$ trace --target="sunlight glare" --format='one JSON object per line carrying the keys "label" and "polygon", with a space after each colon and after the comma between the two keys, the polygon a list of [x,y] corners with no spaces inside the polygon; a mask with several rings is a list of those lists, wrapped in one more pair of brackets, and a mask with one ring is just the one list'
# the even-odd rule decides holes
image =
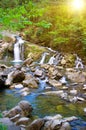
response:
{"label": "sunlight glare", "polygon": [[73,0],[73,7],[77,10],[81,10],[82,9],[84,5],[84,1],[82,0]]}

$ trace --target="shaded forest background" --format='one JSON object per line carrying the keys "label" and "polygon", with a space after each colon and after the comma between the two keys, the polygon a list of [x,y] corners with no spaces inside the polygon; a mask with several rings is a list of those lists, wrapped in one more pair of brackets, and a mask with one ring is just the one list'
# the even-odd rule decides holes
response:
{"label": "shaded forest background", "polygon": [[[82,8],[84,9],[80,11],[74,10],[72,6],[71,5],[72,0],[10,0],[1,0],[0,3],[0,30],[7,30],[15,32],[18,31],[24,34],[24,38],[29,41],[43,46],[47,46],[52,48],[56,50],[71,53],[77,53],[85,62],[86,60],[86,8]],[[2,38],[1,34],[0,37],[1,38]]]}

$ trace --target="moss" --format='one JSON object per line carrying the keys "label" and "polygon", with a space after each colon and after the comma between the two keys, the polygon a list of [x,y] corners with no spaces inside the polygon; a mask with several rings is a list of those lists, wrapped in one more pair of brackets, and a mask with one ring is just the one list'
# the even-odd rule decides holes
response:
{"label": "moss", "polygon": [[41,47],[39,46],[28,42],[28,43],[25,44],[25,55],[24,53],[25,57],[26,58],[30,57],[33,58],[34,61],[38,60],[43,52],[46,52],[46,49],[43,47]]}

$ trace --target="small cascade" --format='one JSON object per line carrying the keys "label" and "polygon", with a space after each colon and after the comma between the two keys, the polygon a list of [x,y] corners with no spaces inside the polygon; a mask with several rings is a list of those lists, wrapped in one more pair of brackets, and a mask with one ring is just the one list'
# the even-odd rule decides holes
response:
{"label": "small cascade", "polygon": [[78,68],[83,69],[84,67],[84,66],[82,62],[81,58],[78,57],[76,53],[75,67],[76,69],[80,69]]}
{"label": "small cascade", "polygon": [[56,56],[55,65],[56,63],[56,65],[60,63],[58,62],[61,62],[63,55],[62,57],[61,53],[57,53]]}
{"label": "small cascade", "polygon": [[39,78],[39,88],[38,92],[42,92],[45,88],[47,86],[48,78],[47,76],[44,80],[40,80]]}
{"label": "small cascade", "polygon": [[39,64],[43,64],[45,60],[47,54],[48,56],[49,54],[50,53],[45,53],[47,52],[43,53],[42,58]]}
{"label": "small cascade", "polygon": [[15,64],[13,65],[20,65],[21,62],[22,64],[23,58],[23,54],[24,48],[23,50],[24,46],[23,48],[24,40],[21,40],[23,39],[19,36],[16,36],[16,43],[14,45],[14,61],[11,61]]}
{"label": "small cascade", "polygon": [[55,62],[55,57],[53,55],[49,60],[48,64],[53,65]]}
{"label": "small cascade", "polygon": [[67,81],[65,76],[63,76],[59,81],[63,84],[67,84]]}
{"label": "small cascade", "polygon": [[60,62],[62,57],[60,53],[56,53],[55,55],[50,58],[48,64],[52,65],[56,65]]}

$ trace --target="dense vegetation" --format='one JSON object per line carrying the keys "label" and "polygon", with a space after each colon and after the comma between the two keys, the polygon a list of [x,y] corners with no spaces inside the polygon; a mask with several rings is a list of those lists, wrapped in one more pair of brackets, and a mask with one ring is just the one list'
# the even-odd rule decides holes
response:
{"label": "dense vegetation", "polygon": [[1,0],[0,3],[0,27],[2,30],[6,30],[23,32],[25,35],[25,39],[38,44],[51,47],[55,49],[64,51],[66,52],[77,53],[85,59],[86,53],[86,21],[85,23],[86,15],[86,9],[84,8],[80,11],[74,10],[72,6],[71,8],[71,1],[73,0],[10,0]]}

